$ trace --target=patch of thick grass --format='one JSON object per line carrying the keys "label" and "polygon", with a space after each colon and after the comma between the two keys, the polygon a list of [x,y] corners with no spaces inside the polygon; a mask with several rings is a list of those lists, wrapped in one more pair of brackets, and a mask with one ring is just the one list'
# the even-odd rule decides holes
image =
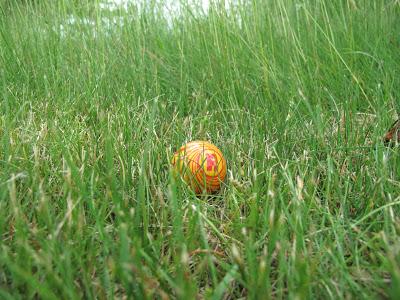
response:
{"label": "patch of thick grass", "polygon": [[[94,2],[86,4],[70,1],[11,1],[2,1],[0,24],[0,298],[184,298],[230,299],[237,298],[393,298],[400,293],[399,242],[400,167],[398,149],[383,148],[381,137],[396,116],[395,109],[399,107],[400,9],[397,1],[240,1],[227,10],[216,2],[207,14],[200,14],[189,6],[183,6],[180,17],[171,21],[164,15],[161,4],[141,10],[105,12]],[[222,192],[214,196],[198,198],[169,172],[171,155],[181,144],[194,139],[212,140],[223,152],[228,162],[229,175]],[[107,27],[107,19],[122,20],[124,26]]]}

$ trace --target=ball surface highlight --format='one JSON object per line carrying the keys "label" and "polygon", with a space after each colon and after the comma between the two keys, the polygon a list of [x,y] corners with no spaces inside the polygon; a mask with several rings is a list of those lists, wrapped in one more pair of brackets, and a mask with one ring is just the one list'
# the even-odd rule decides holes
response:
{"label": "ball surface highlight", "polygon": [[214,145],[205,141],[192,141],[181,147],[174,155],[172,160],[172,164],[174,168],[181,176],[186,183],[193,189],[195,193],[199,194],[203,192],[212,193],[219,191],[226,176],[227,170],[226,161],[221,151]]}

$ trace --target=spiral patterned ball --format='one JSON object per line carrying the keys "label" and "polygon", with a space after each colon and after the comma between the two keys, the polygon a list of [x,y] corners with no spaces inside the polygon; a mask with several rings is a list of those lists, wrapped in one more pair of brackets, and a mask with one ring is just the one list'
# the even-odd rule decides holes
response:
{"label": "spiral patterned ball", "polygon": [[193,189],[195,193],[199,194],[203,192],[212,193],[219,191],[225,179],[227,171],[226,161],[221,151],[214,145],[205,141],[192,141],[181,147],[174,155],[172,160],[172,164],[175,170],[177,170],[187,184]]}

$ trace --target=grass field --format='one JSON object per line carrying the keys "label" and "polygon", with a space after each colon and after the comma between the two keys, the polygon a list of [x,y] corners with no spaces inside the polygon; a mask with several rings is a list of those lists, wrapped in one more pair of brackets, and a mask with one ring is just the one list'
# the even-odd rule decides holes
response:
{"label": "grass field", "polygon": [[[97,2],[1,0],[0,9],[0,299],[104,299],[108,298],[161,299],[269,299],[397,298],[400,294],[400,150],[384,148],[381,137],[397,116],[400,105],[400,1],[366,0],[243,0],[226,8],[221,2],[211,6],[207,13],[183,4],[176,18],[168,17],[161,5],[106,11]],[[198,198],[180,181],[170,175],[170,160],[175,150],[185,142],[197,139],[212,141],[223,151],[228,163],[228,176],[221,194]]]}

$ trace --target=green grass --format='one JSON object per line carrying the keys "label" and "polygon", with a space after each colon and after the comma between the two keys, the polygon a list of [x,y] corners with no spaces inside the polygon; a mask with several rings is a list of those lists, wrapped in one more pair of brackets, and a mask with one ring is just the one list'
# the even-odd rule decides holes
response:
{"label": "green grass", "polygon": [[[0,299],[73,299],[140,298],[279,299],[397,298],[400,292],[400,161],[398,149],[384,148],[380,139],[400,109],[400,7],[398,1],[368,0],[241,1],[227,12],[222,5],[214,5],[207,15],[200,15],[188,8],[170,25],[159,6],[140,12],[136,10],[106,12],[93,3],[83,4],[79,1],[32,1],[2,0],[0,7]],[[175,149],[193,139],[210,140],[222,150],[228,162],[228,177],[222,192],[212,197],[198,198],[181,182],[170,175],[169,163]],[[102,17],[123,19],[125,26],[107,29]],[[94,20],[94,28],[81,22],[65,24],[71,15]],[[60,34],[60,24],[64,24],[66,32]]]}

